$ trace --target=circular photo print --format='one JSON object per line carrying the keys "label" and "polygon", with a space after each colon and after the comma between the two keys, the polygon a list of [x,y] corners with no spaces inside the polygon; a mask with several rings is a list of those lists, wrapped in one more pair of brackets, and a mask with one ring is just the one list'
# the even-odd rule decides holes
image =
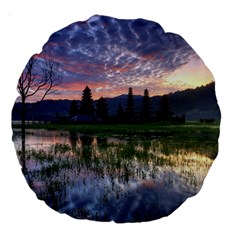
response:
{"label": "circular photo print", "polygon": [[151,221],[167,216],[175,210],[188,198],[197,194],[201,188],[208,171],[217,155],[220,118],[220,111],[216,100],[214,79],[211,73],[197,54],[181,36],[173,33],[166,33],[158,23],[142,19],[123,20],[111,17],[95,15],[86,21],[76,22],[52,34],[47,42],[43,45],[42,52],[31,56],[18,79],[17,90],[19,94],[12,111],[13,140],[21,168],[28,185],[35,193],[38,199],[42,200],[53,209],[77,219],[86,219],[98,221],[113,221],[118,223]]}

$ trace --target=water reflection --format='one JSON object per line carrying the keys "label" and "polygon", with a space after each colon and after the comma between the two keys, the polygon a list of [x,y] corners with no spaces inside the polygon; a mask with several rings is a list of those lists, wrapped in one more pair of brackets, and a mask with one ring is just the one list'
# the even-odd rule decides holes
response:
{"label": "water reflection", "polygon": [[[206,154],[202,154],[203,149],[198,145],[198,152],[173,141],[169,142],[157,139],[147,139],[114,137],[108,138],[104,137],[92,136],[71,132],[44,131],[34,130],[26,133],[26,169],[25,176],[30,186],[36,194],[38,198],[43,200],[52,208],[62,213],[66,213],[75,218],[84,218],[102,221],[131,222],[152,220],[168,215],[183,203],[187,198],[196,194],[201,188],[204,179],[212,163],[212,159]],[[20,149],[21,135],[15,131],[13,138],[16,148]],[[18,151],[19,159],[22,152]]]}

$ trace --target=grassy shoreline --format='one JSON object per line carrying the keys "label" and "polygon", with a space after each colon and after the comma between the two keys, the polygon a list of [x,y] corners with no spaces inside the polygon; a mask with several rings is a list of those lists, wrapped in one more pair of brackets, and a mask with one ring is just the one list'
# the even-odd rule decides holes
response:
{"label": "grassy shoreline", "polygon": [[[202,137],[206,136],[212,139],[217,139],[219,135],[219,131],[220,125],[219,123],[210,124],[194,122],[188,122],[184,124],[162,123],[134,124],[50,124],[36,124],[26,125],[26,129],[37,129],[54,130],[61,131],[78,132],[86,134],[96,134],[104,136],[117,135],[139,135],[146,136],[150,135],[161,136],[181,136],[181,138],[189,137],[196,136]],[[20,129],[22,125],[12,125],[13,129]]]}

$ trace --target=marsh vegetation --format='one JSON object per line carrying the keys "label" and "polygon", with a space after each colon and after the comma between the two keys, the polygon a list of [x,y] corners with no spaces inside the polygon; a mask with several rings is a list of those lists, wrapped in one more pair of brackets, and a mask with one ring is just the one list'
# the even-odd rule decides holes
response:
{"label": "marsh vegetation", "polygon": [[[45,201],[47,205],[58,211],[80,219],[86,218],[91,220],[125,222],[148,221],[169,215],[189,197],[194,196],[201,188],[205,177],[217,153],[217,143],[213,141],[209,142],[207,138],[203,141],[181,141],[172,136],[159,136],[155,134],[145,136],[141,135],[126,135],[112,134],[107,136],[56,130],[29,129],[26,133],[25,164],[26,168],[24,175],[29,185],[40,199]],[[21,132],[16,130],[13,137],[19,159],[21,159]]]}

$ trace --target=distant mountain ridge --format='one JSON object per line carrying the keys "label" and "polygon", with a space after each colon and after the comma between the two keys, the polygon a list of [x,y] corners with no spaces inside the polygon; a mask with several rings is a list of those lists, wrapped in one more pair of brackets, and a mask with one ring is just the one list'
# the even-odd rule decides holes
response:
{"label": "distant mountain ridge", "polygon": [[[180,116],[185,114],[186,120],[198,120],[201,118],[212,118],[218,120],[220,119],[220,110],[217,101],[215,93],[215,83],[213,82],[205,86],[198,87],[194,89],[188,89],[168,94],[169,105],[172,112],[176,115]],[[27,112],[26,120],[55,120],[59,116],[67,116],[69,109],[71,100],[45,100],[41,102],[29,103],[26,104]],[[127,95],[123,94],[113,98],[105,98],[108,104],[109,114],[110,116],[116,115],[118,106],[121,103],[124,109],[126,106],[127,99]],[[158,111],[161,101],[162,96],[154,96],[150,97],[151,105],[151,111],[154,112]],[[17,102],[14,106],[12,112],[12,120],[21,120],[21,103]],[[134,99],[135,109],[137,112],[141,111],[141,108],[143,96],[139,95],[134,95]],[[78,102],[80,106],[80,99]],[[96,99],[94,103],[96,106]],[[79,100],[81,97],[79,95]]]}

